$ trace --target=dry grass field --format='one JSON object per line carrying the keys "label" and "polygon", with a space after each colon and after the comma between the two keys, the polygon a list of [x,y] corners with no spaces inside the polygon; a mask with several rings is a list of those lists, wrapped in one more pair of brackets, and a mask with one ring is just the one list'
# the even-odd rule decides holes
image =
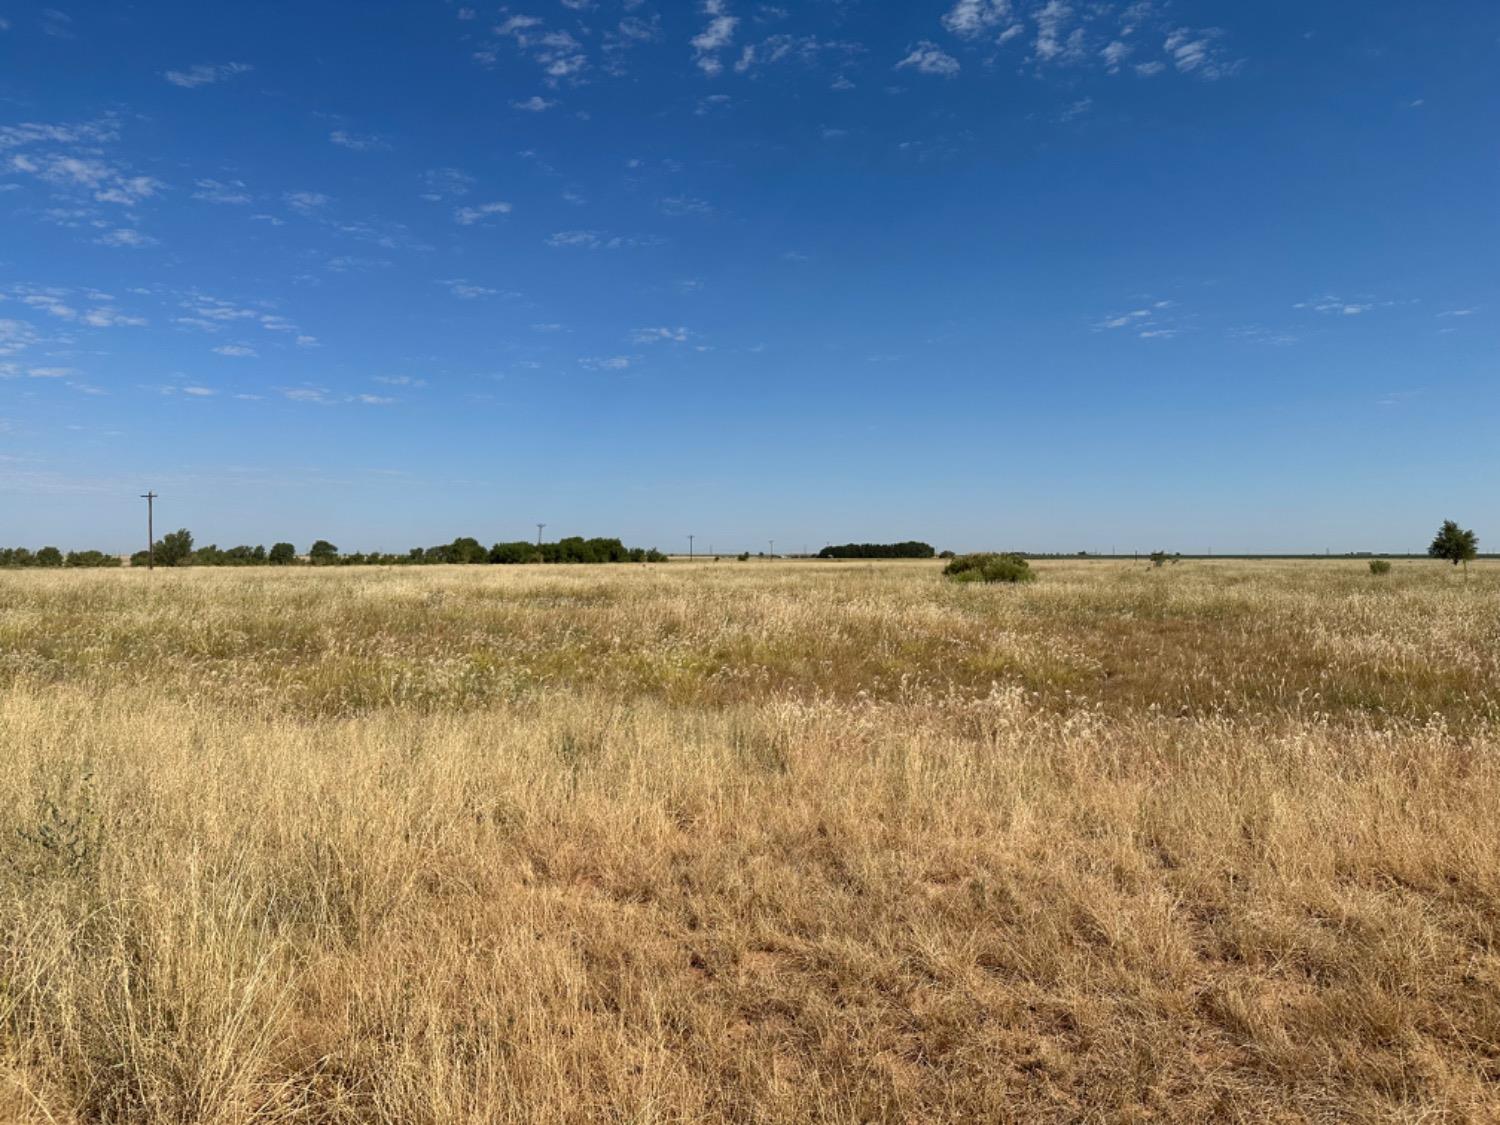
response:
{"label": "dry grass field", "polygon": [[1358,562],[1043,563],[1029,588],[951,586],[933,564],[735,563],[689,565],[0,573],[0,1122],[739,1122],[1500,1120],[1500,566],[1401,562],[1383,579]]}

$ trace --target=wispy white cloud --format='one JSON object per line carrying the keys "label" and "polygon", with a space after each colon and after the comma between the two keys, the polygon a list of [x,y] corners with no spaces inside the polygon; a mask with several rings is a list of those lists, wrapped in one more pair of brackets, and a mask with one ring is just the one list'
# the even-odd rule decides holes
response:
{"label": "wispy white cloud", "polygon": [[635,237],[603,234],[597,231],[587,230],[571,230],[553,233],[546,241],[549,246],[564,248],[599,249],[616,249],[655,245],[659,244],[660,240],[653,237]]}
{"label": "wispy white cloud", "polygon": [[34,327],[27,322],[12,318],[0,318],[0,355],[16,355],[38,342]]}
{"label": "wispy white cloud", "polygon": [[102,245],[114,247],[137,249],[148,247],[156,244],[158,240],[137,230],[128,228],[118,228],[99,237],[95,241]]}
{"label": "wispy white cloud", "polygon": [[29,366],[12,362],[0,363],[0,378],[10,379],[23,378],[56,379],[65,379],[75,373],[75,368],[56,366]]}
{"label": "wispy white cloud", "polygon": [[239,358],[254,357],[258,355],[257,351],[248,345],[240,344],[227,344],[212,348],[213,352],[222,356]]}
{"label": "wispy white cloud", "polygon": [[461,207],[454,212],[454,220],[461,225],[473,225],[493,216],[507,214],[512,211],[512,203],[501,201],[495,201],[476,205]]}
{"label": "wispy white cloud", "polygon": [[1092,326],[1095,331],[1113,331],[1126,330],[1141,339],[1171,339],[1183,333],[1184,327],[1181,318],[1175,313],[1176,303],[1169,299],[1151,299],[1125,312],[1112,314]]}
{"label": "wispy white cloud", "polygon": [[976,38],[1002,26],[1008,26],[1011,20],[1012,12],[1009,0],[958,0],[942,19],[943,28],[954,34],[964,38]]}
{"label": "wispy white cloud", "polygon": [[1216,28],[1196,30],[1178,27],[1169,33],[1163,46],[1177,71],[1210,80],[1231,76],[1241,68],[1241,60],[1230,59],[1218,44],[1224,33]]}
{"label": "wispy white cloud", "polygon": [[248,72],[254,69],[250,65],[238,62],[217,64],[199,64],[180,70],[171,70],[164,72],[163,77],[171,84],[185,88],[194,88],[217,83]]}
{"label": "wispy white cloud", "polygon": [[302,214],[310,214],[320,210],[331,202],[331,198],[325,194],[319,192],[305,191],[294,191],[283,194],[283,199],[287,206]]}
{"label": "wispy white cloud", "polygon": [[957,59],[945,52],[932,42],[924,40],[912,47],[907,56],[896,64],[895,69],[911,68],[921,73],[945,77],[954,77],[960,72],[961,66]]}
{"label": "wispy white cloud", "polygon": [[736,73],[744,74],[765,66],[786,62],[798,62],[807,66],[817,65],[820,61],[829,59],[846,62],[863,52],[864,48],[860,44],[846,41],[821,39],[813,35],[778,34],[743,47],[734,67]]}
{"label": "wispy white cloud", "polygon": [[243,182],[238,180],[223,182],[212,179],[200,179],[195,181],[196,191],[192,193],[192,198],[211,203],[230,205],[245,205],[254,201]]}
{"label": "wispy white cloud", "polygon": [[372,134],[359,134],[340,129],[332,131],[329,135],[330,142],[336,145],[350,150],[359,152],[387,150],[392,146],[385,138]]}
{"label": "wispy white cloud", "polygon": [[701,31],[690,42],[695,54],[695,64],[707,75],[714,76],[723,71],[723,65],[717,53],[730,46],[740,19],[729,13],[727,0],[705,0],[701,8],[708,21]]}
{"label": "wispy white cloud", "polygon": [[531,97],[523,100],[512,101],[512,107],[519,110],[537,113],[543,112],[556,106],[558,102],[554,100],[548,100],[536,94]]}
{"label": "wispy white cloud", "polygon": [[676,217],[693,215],[698,216],[711,215],[714,211],[713,205],[704,200],[685,195],[662,198],[658,203],[658,207],[664,214]]}
{"label": "wispy white cloud", "polygon": [[1331,294],[1310,300],[1296,303],[1293,308],[1320,313],[1347,316],[1359,316],[1377,307],[1377,302],[1370,299],[1345,299]]}
{"label": "wispy white cloud", "polygon": [[615,371],[628,369],[635,362],[634,357],[618,355],[609,357],[588,357],[579,359],[580,365],[590,370]]}
{"label": "wispy white cloud", "polygon": [[[519,14],[508,17],[493,29],[495,36],[511,39],[518,49],[529,55],[541,68],[547,85],[556,86],[566,80],[578,81],[588,66],[588,59],[582,44],[568,30],[547,30],[543,20],[535,16]],[[485,47],[475,52],[475,59],[486,65],[494,65],[498,57],[494,47]]]}
{"label": "wispy white cloud", "polygon": [[291,401],[328,406],[344,404],[373,405],[391,405],[399,400],[391,397],[365,393],[346,393],[336,392],[321,386],[307,384],[302,386],[280,389],[282,396]]}
{"label": "wispy white cloud", "polygon": [[632,332],[631,337],[632,342],[639,344],[647,344],[661,342],[670,342],[679,343],[686,342],[691,334],[686,327],[657,327],[637,329]]}
{"label": "wispy white cloud", "polygon": [[469,193],[477,182],[474,177],[456,168],[446,167],[427,170],[422,173],[423,191],[420,198],[428,202],[443,202],[461,197]]}
{"label": "wispy white cloud", "polygon": [[500,295],[500,290],[472,283],[464,279],[446,279],[436,283],[447,287],[452,295],[464,300],[472,300]]}
{"label": "wispy white cloud", "polygon": [[[1126,72],[1128,60],[1137,60],[1127,71],[1144,78],[1171,70],[1203,80],[1224,79],[1238,72],[1244,62],[1226,52],[1224,31],[1217,28],[1191,29],[1167,20],[1168,6],[1155,0],[957,0],[941,18],[942,28],[962,41],[990,47],[1025,41],[1030,49],[1025,61],[1040,71],[1049,68],[1098,66],[1111,76]],[[1159,58],[1143,57],[1160,51]]]}

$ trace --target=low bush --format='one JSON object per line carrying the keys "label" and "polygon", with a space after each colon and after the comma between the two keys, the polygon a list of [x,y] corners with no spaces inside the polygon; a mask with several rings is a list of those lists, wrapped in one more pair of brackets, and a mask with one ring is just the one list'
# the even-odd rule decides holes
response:
{"label": "low bush", "polygon": [[993,583],[997,582],[1020,583],[1033,581],[1036,577],[1025,557],[1012,553],[971,553],[954,557],[946,564],[943,574],[953,581]]}
{"label": "low bush", "polygon": [[1371,574],[1377,576],[1389,574],[1392,568],[1390,562],[1385,560],[1378,559],[1369,561],[1369,569]]}

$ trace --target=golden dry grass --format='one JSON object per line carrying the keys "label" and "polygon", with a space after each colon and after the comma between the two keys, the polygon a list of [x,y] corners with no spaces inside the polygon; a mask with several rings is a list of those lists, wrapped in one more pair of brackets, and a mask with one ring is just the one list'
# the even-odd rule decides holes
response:
{"label": "golden dry grass", "polygon": [[0,1120],[37,1122],[1417,1120],[1500,1120],[1500,567],[1401,563],[1383,580],[1356,563],[1042,564],[1034,587],[995,589],[945,585],[932,564],[723,563],[690,567],[0,573]]}

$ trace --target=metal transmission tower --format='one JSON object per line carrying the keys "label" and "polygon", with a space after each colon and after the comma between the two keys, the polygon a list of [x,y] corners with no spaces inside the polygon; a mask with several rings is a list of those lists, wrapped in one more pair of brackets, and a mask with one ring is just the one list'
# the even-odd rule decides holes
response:
{"label": "metal transmission tower", "polygon": [[538,532],[537,541],[538,557],[537,561],[542,562],[544,561],[542,532],[546,525],[540,522],[536,524]]}
{"label": "metal transmission tower", "polygon": [[686,537],[689,539],[690,553],[689,551],[690,561],[694,559],[694,545],[695,535],[690,534]]}
{"label": "metal transmission tower", "polygon": [[148,570],[154,570],[154,500],[159,496],[149,489],[147,494],[141,494],[140,498],[146,499],[148,503]]}

